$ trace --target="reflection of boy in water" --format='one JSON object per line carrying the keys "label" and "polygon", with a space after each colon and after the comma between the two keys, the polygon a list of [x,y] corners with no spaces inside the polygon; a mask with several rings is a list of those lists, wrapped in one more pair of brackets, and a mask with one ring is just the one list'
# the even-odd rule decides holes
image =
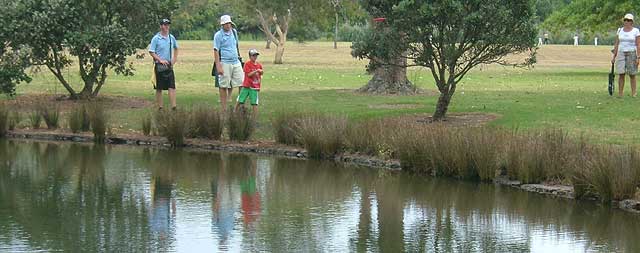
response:
{"label": "reflection of boy in water", "polygon": [[249,171],[249,175],[240,182],[241,193],[241,207],[243,215],[243,220],[245,225],[249,225],[255,221],[259,217],[260,213],[260,195],[257,189],[256,183],[257,165],[257,160],[251,159],[251,164],[249,168],[240,168],[242,169],[246,169]]}
{"label": "reflection of boy in water", "polygon": [[157,236],[161,245],[168,245],[164,242],[173,233],[173,219],[175,218],[176,210],[176,203],[174,198],[172,198],[172,182],[168,182],[159,177],[155,177],[151,188],[153,199],[151,210],[150,224],[152,232]]}

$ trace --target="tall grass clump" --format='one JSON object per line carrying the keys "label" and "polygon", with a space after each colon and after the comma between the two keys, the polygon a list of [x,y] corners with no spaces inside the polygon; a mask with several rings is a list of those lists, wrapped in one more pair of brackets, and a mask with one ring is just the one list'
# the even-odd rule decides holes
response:
{"label": "tall grass clump", "polygon": [[8,130],[15,130],[19,125],[22,119],[22,115],[18,111],[14,110],[10,112],[8,118],[9,116],[8,123]]}
{"label": "tall grass clump", "polygon": [[298,127],[300,131],[298,138],[302,141],[309,157],[313,159],[322,159],[331,158],[341,151],[344,145],[344,133],[346,128],[347,122],[345,118],[319,115],[311,115],[300,120]]}
{"label": "tall grass clump", "polygon": [[396,131],[401,128],[393,127],[396,125],[394,121],[388,120],[374,119],[376,120],[368,120],[356,122],[351,122],[348,126],[345,133],[346,140],[345,143],[347,149],[353,152],[374,156],[384,155],[390,153],[390,144],[389,137],[393,135],[392,131]]}
{"label": "tall grass clump", "polygon": [[29,113],[29,117],[30,127],[31,125],[32,129],[36,129],[40,128],[42,120],[42,115],[40,111],[41,110],[35,109]]}
{"label": "tall grass clump", "polygon": [[395,138],[393,138],[392,144],[394,151],[394,157],[400,160],[402,169],[421,174],[433,175],[435,172],[434,168],[436,161],[434,139],[432,135],[433,133],[423,126],[419,126],[416,124],[409,124],[401,129],[403,130],[398,132]]}
{"label": "tall grass clump", "polygon": [[634,198],[638,184],[640,184],[638,177],[640,174],[640,154],[637,149],[629,147],[623,148],[609,145],[594,148],[583,156],[584,161],[580,163],[573,170],[572,182],[574,186],[574,192],[577,198],[596,198],[604,202],[609,202],[613,200],[621,200]]}
{"label": "tall grass clump", "polygon": [[94,142],[99,143],[105,143],[106,139],[106,135],[108,128],[108,116],[103,105],[98,103],[94,103],[88,107],[88,112],[91,130],[94,135]]}
{"label": "tall grass clump", "polygon": [[185,139],[189,133],[190,129],[190,113],[183,111],[159,111],[156,115],[155,121],[158,132],[161,136],[165,137],[171,145],[173,147],[180,147],[184,146]]}
{"label": "tall grass clump", "polygon": [[149,114],[145,114],[142,118],[142,132],[144,136],[149,136],[151,135],[152,127],[152,118]]}
{"label": "tall grass clump", "polygon": [[60,111],[60,107],[58,105],[50,104],[41,104],[38,109],[42,115],[42,117],[48,129],[57,129],[59,126]]}
{"label": "tall grass clump", "polygon": [[493,181],[501,165],[501,156],[503,151],[506,136],[502,130],[488,127],[474,128],[467,127],[461,128],[444,126],[439,124],[430,125],[418,124],[411,124],[402,128],[401,134],[394,138],[392,142],[397,157],[400,161],[403,168],[416,173],[472,180]]}
{"label": "tall grass clump", "polygon": [[71,111],[68,115],[68,121],[69,127],[73,133],[85,132],[91,130],[90,125],[91,121],[90,120],[88,109],[86,105],[82,104],[83,105],[76,105]]}
{"label": "tall grass clump", "polygon": [[302,142],[298,139],[299,133],[300,120],[309,114],[295,111],[286,110],[276,112],[271,120],[272,125],[274,133],[275,141],[282,144],[289,145],[302,145]]}
{"label": "tall grass clump", "polygon": [[252,115],[245,109],[243,108],[236,112],[230,112],[228,116],[227,123],[227,127],[229,138],[234,141],[246,141],[250,139],[255,129],[255,123],[252,118]]}
{"label": "tall grass clump", "polygon": [[4,137],[7,135],[9,128],[10,114],[8,110],[4,105],[0,105],[0,137]]}
{"label": "tall grass clump", "polygon": [[537,132],[521,134],[513,133],[506,145],[508,149],[506,152],[505,165],[508,174],[511,179],[516,179],[524,183],[540,183],[546,181],[553,181],[560,182],[566,180],[570,173],[570,169],[579,158],[576,154],[581,153],[586,146],[584,139],[575,140],[571,139],[566,132],[560,129],[547,129]]}
{"label": "tall grass clump", "polygon": [[192,122],[193,124],[192,129],[194,137],[204,138],[209,139],[216,140],[220,140],[221,138],[224,126],[221,114],[219,110],[215,109],[208,108],[204,106],[200,106],[195,108],[192,112]]}

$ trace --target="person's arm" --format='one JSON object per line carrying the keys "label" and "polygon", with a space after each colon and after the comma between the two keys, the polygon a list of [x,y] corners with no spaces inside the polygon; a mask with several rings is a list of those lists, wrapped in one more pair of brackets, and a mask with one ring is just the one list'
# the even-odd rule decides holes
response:
{"label": "person's arm", "polygon": [[[614,43],[613,41],[613,59],[611,59],[611,63],[612,63],[616,62],[616,58],[618,55],[618,44],[620,44],[620,39],[618,39],[618,35],[616,33],[616,39]],[[636,37],[636,41],[638,40]]]}
{"label": "person's arm", "polygon": [[171,65],[175,65],[176,61],[177,63],[179,52],[179,48],[177,43],[177,39],[176,41],[174,37],[173,40],[173,52],[171,61]]}
{"label": "person's arm", "polygon": [[220,56],[219,49],[220,44],[217,35],[216,37],[217,33],[214,37],[213,41],[214,43],[214,51],[213,49],[214,63],[215,65],[219,76],[222,76],[224,73],[223,68],[221,62]]}

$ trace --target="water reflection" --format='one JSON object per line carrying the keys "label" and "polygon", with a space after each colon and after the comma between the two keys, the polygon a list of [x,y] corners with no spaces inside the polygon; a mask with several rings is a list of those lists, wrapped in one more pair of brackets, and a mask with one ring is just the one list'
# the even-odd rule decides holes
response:
{"label": "water reflection", "polygon": [[0,251],[40,250],[51,251],[177,251],[190,252],[213,251],[267,251],[282,252],[315,251],[399,252],[404,251],[491,251],[508,252],[609,251],[640,252],[640,241],[635,239],[640,229],[640,217],[590,203],[551,199],[490,185],[415,178],[409,175],[367,169],[347,168],[330,163],[214,153],[50,143],[0,141]]}

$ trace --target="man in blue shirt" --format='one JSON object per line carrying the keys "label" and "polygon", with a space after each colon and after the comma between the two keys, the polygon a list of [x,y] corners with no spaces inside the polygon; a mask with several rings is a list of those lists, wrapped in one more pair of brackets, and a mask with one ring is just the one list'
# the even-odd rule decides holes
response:
{"label": "man in blue shirt", "polygon": [[168,90],[171,106],[174,111],[176,108],[176,102],[175,79],[173,68],[177,60],[178,54],[178,45],[174,36],[169,33],[170,25],[171,23],[169,19],[162,19],[160,23],[160,31],[152,39],[149,48],[149,52],[154,60],[154,68],[156,79],[156,84],[154,88],[156,89],[156,99],[157,105],[160,110],[163,108],[162,93],[163,90]]}
{"label": "man in blue shirt", "polygon": [[238,52],[238,42],[237,31],[233,27],[233,23],[229,15],[223,15],[220,20],[221,21],[222,29],[215,33],[213,40],[214,56],[214,60],[216,65],[217,73],[216,77],[219,83],[220,100],[222,108],[226,113],[228,100],[232,95],[232,91],[234,87],[241,87],[244,79],[244,74],[241,63],[241,59]]}

